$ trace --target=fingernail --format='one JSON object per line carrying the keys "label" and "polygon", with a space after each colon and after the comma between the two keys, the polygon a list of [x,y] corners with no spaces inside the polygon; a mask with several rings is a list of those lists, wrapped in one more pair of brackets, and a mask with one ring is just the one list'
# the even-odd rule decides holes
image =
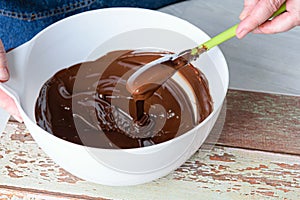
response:
{"label": "fingernail", "polygon": [[242,12],[239,17],[240,21],[241,20],[245,19],[246,15],[246,13],[244,12]]}
{"label": "fingernail", "polygon": [[1,81],[5,81],[9,79],[9,75],[8,71],[6,67],[1,67],[0,70],[0,79]]}
{"label": "fingernail", "polygon": [[22,120],[21,116],[16,115],[12,115],[14,119],[21,123],[23,122],[23,118]]}
{"label": "fingernail", "polygon": [[240,30],[239,28],[236,33],[236,35],[239,39],[243,39],[241,38],[246,37],[244,36],[248,33],[247,30],[243,29]]}
{"label": "fingernail", "polygon": [[240,14],[239,17],[240,20],[243,20],[250,14],[251,10],[250,8],[244,8]]}

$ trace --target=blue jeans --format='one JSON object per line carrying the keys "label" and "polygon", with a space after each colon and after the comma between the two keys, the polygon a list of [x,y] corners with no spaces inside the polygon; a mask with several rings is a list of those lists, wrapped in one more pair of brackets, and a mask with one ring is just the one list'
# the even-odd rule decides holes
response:
{"label": "blue jeans", "polygon": [[6,50],[19,46],[29,40],[40,31],[49,25],[61,19],[84,11],[109,7],[138,7],[152,9],[156,9],[166,5],[180,1],[181,0],[37,0],[33,1],[29,0],[0,0],[0,38],[4,45]]}

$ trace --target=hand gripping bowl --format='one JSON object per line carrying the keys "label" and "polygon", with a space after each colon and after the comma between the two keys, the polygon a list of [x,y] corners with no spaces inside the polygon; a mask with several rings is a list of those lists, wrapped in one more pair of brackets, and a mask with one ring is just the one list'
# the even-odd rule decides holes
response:
{"label": "hand gripping bowl", "polygon": [[[11,75],[11,79],[6,83],[0,85],[1,89],[7,92],[16,102],[26,126],[39,146],[59,165],[79,178],[100,184],[116,186],[142,184],[166,175],[180,166],[200,147],[209,134],[220,112],[228,87],[228,70],[226,62],[218,46],[205,54],[193,64],[201,69],[208,79],[210,90],[214,103],[214,111],[200,124],[186,133],[169,141],[148,147],[129,149],[107,149],[93,148],[74,144],[56,137],[37,126],[35,119],[35,103],[41,87],[54,73],[62,69],[81,62],[94,59],[110,51],[121,49],[134,49],[148,47],[162,49],[177,52],[192,47],[210,38],[202,30],[183,20],[160,12],[135,8],[107,8],[83,13],[67,18],[52,25],[39,33],[30,41],[8,53],[7,57]],[[180,82],[188,93],[189,88],[185,86],[180,77],[175,75],[174,79]]]}

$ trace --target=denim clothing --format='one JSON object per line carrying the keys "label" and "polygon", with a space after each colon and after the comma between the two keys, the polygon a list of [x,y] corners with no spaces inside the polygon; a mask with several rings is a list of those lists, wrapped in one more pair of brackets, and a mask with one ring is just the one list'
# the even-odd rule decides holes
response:
{"label": "denim clothing", "polygon": [[178,2],[181,0],[37,0],[33,1],[29,0],[0,0],[0,38],[4,45],[6,50],[19,46],[29,40],[40,31],[49,25],[61,19],[84,11],[102,8],[113,7],[138,7],[152,9],[156,9],[172,3]]}

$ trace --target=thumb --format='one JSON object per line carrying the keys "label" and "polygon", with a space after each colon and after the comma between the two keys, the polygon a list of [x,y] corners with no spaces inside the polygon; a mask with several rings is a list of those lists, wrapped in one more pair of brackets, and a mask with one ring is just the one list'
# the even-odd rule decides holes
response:
{"label": "thumb", "polygon": [[3,45],[2,41],[0,39],[0,82],[4,82],[8,80],[9,78],[8,66],[7,65],[6,52]]}
{"label": "thumb", "polygon": [[0,107],[2,108],[12,115],[17,121],[21,122],[23,121],[18,109],[13,99],[9,96],[2,90],[0,88]]}

